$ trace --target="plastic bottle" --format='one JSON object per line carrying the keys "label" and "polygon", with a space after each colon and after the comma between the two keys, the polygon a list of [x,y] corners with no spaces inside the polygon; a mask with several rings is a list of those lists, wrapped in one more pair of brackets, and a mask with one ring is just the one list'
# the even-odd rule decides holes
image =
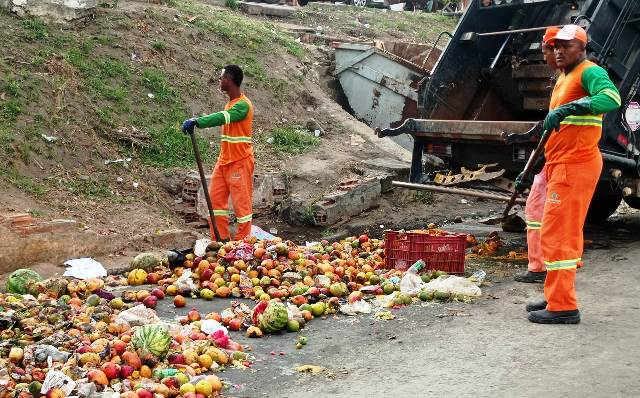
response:
{"label": "plastic bottle", "polygon": [[166,368],[164,369],[158,369],[153,372],[153,376],[158,379],[160,380],[166,377],[171,377],[177,374],[178,370],[174,368]]}
{"label": "plastic bottle", "polygon": [[407,270],[407,273],[410,273],[415,275],[419,273],[426,265],[424,261],[421,259],[417,261]]}

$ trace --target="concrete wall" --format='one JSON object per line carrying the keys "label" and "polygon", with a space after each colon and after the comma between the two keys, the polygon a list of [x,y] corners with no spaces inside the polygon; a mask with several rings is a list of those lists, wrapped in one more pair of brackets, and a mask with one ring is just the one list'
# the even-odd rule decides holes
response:
{"label": "concrete wall", "polygon": [[0,0],[0,7],[6,8],[20,16],[30,15],[56,22],[64,22],[86,17],[92,14],[98,3],[97,0]]}

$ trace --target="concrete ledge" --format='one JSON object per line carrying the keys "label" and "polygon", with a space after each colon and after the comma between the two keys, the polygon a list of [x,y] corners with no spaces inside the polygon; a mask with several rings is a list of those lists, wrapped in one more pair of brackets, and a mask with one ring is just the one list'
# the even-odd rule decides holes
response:
{"label": "concrete ledge", "polygon": [[289,6],[276,4],[258,3],[240,1],[238,3],[241,10],[246,13],[250,15],[260,15],[282,17],[288,17],[294,14],[300,8]]}

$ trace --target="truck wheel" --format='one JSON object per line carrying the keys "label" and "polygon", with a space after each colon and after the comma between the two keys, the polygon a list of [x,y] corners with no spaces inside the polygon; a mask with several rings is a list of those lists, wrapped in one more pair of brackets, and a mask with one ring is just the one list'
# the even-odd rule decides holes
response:
{"label": "truck wheel", "polygon": [[635,209],[640,209],[640,197],[634,197],[628,196],[630,197],[624,197],[624,201],[631,207]]}
{"label": "truck wheel", "polygon": [[594,195],[590,204],[586,220],[589,223],[594,224],[603,223],[610,216],[614,213],[620,204],[622,199],[622,194],[620,190],[613,190],[610,185],[609,181],[600,181],[597,186]]}

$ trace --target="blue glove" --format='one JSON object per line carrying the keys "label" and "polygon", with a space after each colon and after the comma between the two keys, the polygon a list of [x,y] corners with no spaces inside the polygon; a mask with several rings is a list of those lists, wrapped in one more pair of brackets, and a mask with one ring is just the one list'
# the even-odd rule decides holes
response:
{"label": "blue glove", "polygon": [[196,118],[191,118],[184,121],[181,128],[183,133],[188,134],[193,133],[194,129],[194,127],[198,127],[197,120]]}

